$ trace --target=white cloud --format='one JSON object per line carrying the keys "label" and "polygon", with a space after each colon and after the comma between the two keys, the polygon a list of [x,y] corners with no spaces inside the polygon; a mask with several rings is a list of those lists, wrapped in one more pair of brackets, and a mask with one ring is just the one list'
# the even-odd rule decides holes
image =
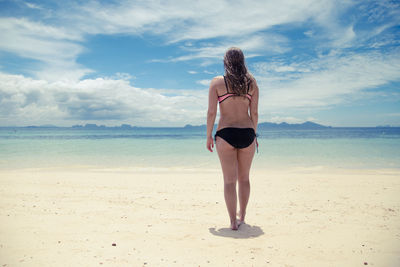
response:
{"label": "white cloud", "polygon": [[109,77],[103,77],[104,79],[109,80],[124,80],[128,81],[136,79],[136,77],[128,73],[124,73],[118,72],[113,75]]}
{"label": "white cloud", "polygon": [[332,43],[334,47],[338,47],[343,48],[350,47],[352,46],[352,42],[356,39],[356,35],[353,28],[353,25],[348,26],[348,27],[343,29],[343,28],[336,32],[337,36],[335,36],[333,41]]}
{"label": "white cloud", "polygon": [[69,79],[78,79],[92,71],[76,63],[76,57],[86,49],[77,41],[82,41],[82,36],[72,30],[45,25],[41,23],[22,18],[0,18],[0,30],[2,33],[2,40],[0,43],[0,50],[14,53],[21,57],[39,61],[31,71],[34,74],[39,78],[50,80]]}
{"label": "white cloud", "polygon": [[[61,17],[67,18],[67,23],[82,32],[90,34],[132,34],[137,35],[145,33],[161,36],[169,43],[184,41],[183,55],[164,59],[155,59],[151,62],[186,61],[196,59],[203,59],[203,66],[215,63],[216,58],[220,58],[228,47],[235,45],[248,52],[248,56],[252,56],[286,52],[291,49],[287,38],[271,29],[275,26],[295,25],[299,26],[303,23],[316,23],[325,39],[331,40],[331,45],[338,47],[348,47],[356,36],[351,25],[342,26],[338,24],[337,19],[341,12],[355,4],[351,1],[340,1],[336,3],[326,0],[321,1],[313,0],[298,1],[292,0],[277,0],[271,1],[243,0],[231,2],[207,0],[195,2],[183,2],[179,0],[167,0],[162,3],[153,0],[139,2],[123,1],[110,4],[103,4],[91,1],[83,5],[82,3],[76,4],[75,9],[66,11]],[[210,40],[214,40],[211,44],[197,43],[201,40]],[[223,41],[215,40],[222,37]]]}
{"label": "white cloud", "polygon": [[283,53],[290,50],[287,45],[288,41],[284,36],[272,34],[260,34],[256,36],[246,36],[234,39],[226,40],[216,43],[218,44],[211,43],[213,44],[208,43],[197,47],[189,46],[182,49],[188,53],[186,55],[175,57],[170,57],[166,59],[154,59],[153,62],[169,62],[188,61],[197,59],[201,61],[201,66],[207,66],[212,64],[221,63],[224,55],[227,49],[233,46],[240,47],[246,55],[246,58],[277,53]]}
{"label": "white cloud", "polygon": [[313,37],[314,33],[312,30],[309,30],[303,33],[303,34],[309,37]]}
{"label": "white cloud", "polygon": [[292,116],[285,114],[284,110],[280,111],[276,111],[270,112],[270,116],[266,117],[266,121],[276,123],[280,123],[284,122],[294,124],[298,124],[303,123],[309,121],[322,124],[324,123],[320,121],[316,118],[312,116],[309,116],[300,114],[296,114],[296,116]]}
{"label": "white cloud", "polygon": [[43,9],[42,7],[36,4],[27,2],[24,2],[24,3],[28,8],[35,9],[39,9],[39,10]]}
{"label": "white cloud", "polygon": [[254,65],[256,78],[260,89],[260,105],[261,113],[266,114],[272,111],[297,110],[325,108],[352,100],[358,97],[368,96],[367,90],[386,84],[391,81],[396,81],[400,80],[400,53],[395,49],[388,54],[382,54],[375,52],[360,54],[331,55],[321,58],[299,63],[293,63],[286,66],[288,70],[295,70],[295,72],[279,72],[279,69],[286,68],[281,62],[275,63],[261,63]]}
{"label": "white cloud", "polygon": [[204,123],[206,113],[207,95],[207,90],[188,90],[144,89],[131,86],[127,80],[105,79],[101,78],[76,81],[69,80],[53,82],[28,78],[21,75],[13,75],[0,73],[0,125],[36,125],[43,124],[70,125],[84,121],[112,125],[124,122],[136,125],[147,126],[177,126],[189,123]]}
{"label": "white cloud", "polygon": [[211,82],[211,80],[205,79],[203,80],[199,80],[195,82],[197,83],[205,86],[209,86]]}
{"label": "white cloud", "polygon": [[[353,23],[340,25],[339,16],[357,3],[353,1],[283,0],[264,1],[250,0],[241,0],[232,2],[207,0],[195,2],[183,2],[179,0],[168,0],[161,2],[154,0],[147,1],[114,1],[110,3],[93,1],[85,2],[72,2],[65,6],[60,5],[45,22],[35,21],[24,18],[0,18],[0,28],[2,35],[0,50],[11,52],[20,56],[38,60],[40,69],[33,72],[37,78],[55,80],[64,78],[77,80],[92,71],[76,63],[77,57],[85,50],[84,43],[86,35],[107,34],[131,34],[136,35],[149,34],[163,37],[169,43],[184,41],[180,56],[153,60],[153,62],[187,61],[201,59],[201,65],[206,66],[218,62],[227,48],[234,45],[242,48],[248,57],[284,53],[292,49],[290,41],[278,31],[274,31],[272,27],[291,25],[297,27],[311,22],[315,29],[304,32],[311,38],[318,40],[329,40],[327,47],[343,48],[353,46],[359,34],[355,32]],[[369,17],[377,17],[378,11],[384,9],[394,17],[391,5],[383,4]],[[24,2],[32,9],[43,8],[35,4]],[[200,43],[201,40],[211,40],[211,43]],[[52,21],[52,25],[46,24]],[[376,29],[377,35],[380,29]],[[375,46],[380,44],[376,41]]]}
{"label": "white cloud", "polygon": [[[51,26],[38,22],[32,21],[28,19],[24,18],[0,17],[0,25],[2,33],[10,34],[14,33],[15,36],[24,36],[33,38],[33,37],[45,39],[47,38],[55,40],[74,41],[82,41],[83,39],[81,34],[72,29],[60,27]],[[1,44],[5,45],[7,44],[7,40],[3,38]]]}
{"label": "white cloud", "polygon": [[384,116],[396,117],[400,117],[400,113],[388,113],[383,115],[386,115]]}
{"label": "white cloud", "polygon": [[[30,122],[45,123],[64,121],[68,126],[70,121],[85,119],[110,121],[123,120],[134,124],[149,125],[167,122],[186,123],[203,123],[207,91],[144,89],[131,86],[128,81],[136,77],[121,73],[99,79],[80,80],[85,75],[93,71],[77,63],[77,57],[85,51],[85,39],[88,35],[105,34],[126,34],[141,35],[148,34],[164,38],[166,43],[180,42],[180,55],[153,60],[161,62],[200,60],[200,65],[205,66],[222,62],[222,56],[229,46],[240,46],[248,58],[258,56],[281,55],[295,48],[291,40],[275,29],[299,28],[321,52],[318,58],[290,63],[279,61],[260,63],[253,66],[261,91],[260,107],[265,116],[272,110],[324,108],[367,95],[366,90],[400,79],[399,51],[350,54],[343,55],[343,49],[361,46],[379,48],[387,44],[396,45],[398,41],[395,36],[383,35],[386,31],[400,22],[398,5],[384,1],[380,5],[375,1],[366,2],[365,9],[360,8],[361,17],[368,13],[368,20],[379,23],[364,31],[357,27],[357,14],[353,13],[353,19],[340,17],[352,7],[362,5],[354,1],[281,0],[265,1],[199,1],[195,3],[176,0],[150,1],[114,1],[108,4],[95,1],[71,3],[49,13],[45,20],[37,19],[2,17],[0,21],[1,40],[0,49],[38,62],[30,71],[34,79],[16,75],[0,74],[0,122],[12,124],[13,121],[26,124]],[[26,2],[28,9],[42,9],[46,5],[40,6]],[[196,81],[204,85],[209,84],[208,80]],[[298,117],[279,115],[293,120]],[[213,71],[203,71],[209,74],[218,74]],[[198,72],[192,70],[187,73],[194,74]]]}
{"label": "white cloud", "polygon": [[[123,123],[146,126],[179,126],[187,124],[204,124],[207,107],[208,89],[200,90],[176,90],[134,87],[125,79],[110,78],[86,79],[80,81],[66,80],[53,82],[16,75],[0,73],[0,125],[34,125],[44,124],[71,125],[76,123],[89,122],[111,125]],[[281,61],[269,68],[259,64],[254,73],[260,89],[260,121],[265,121],[301,123],[307,120],[319,121],[309,115],[301,116],[301,111],[308,110],[325,109],[359,97],[368,97],[369,90],[400,78],[400,54],[395,50],[389,55],[374,53],[358,55],[354,54],[343,56],[333,55],[309,62],[293,63],[286,66]],[[200,84],[209,85],[210,80],[200,80]],[[294,71],[298,76],[292,76]],[[274,80],[268,77],[274,75]]]}
{"label": "white cloud", "polygon": [[238,37],[264,30],[276,25],[304,22],[314,16],[318,16],[322,9],[328,14],[333,5],[325,5],[331,1],[306,0],[302,1],[288,0],[284,1],[280,0],[269,1],[243,0],[231,2],[206,0],[194,2],[188,2],[177,0],[167,0],[162,2],[150,0],[141,2],[123,1],[118,3],[106,4],[91,1],[86,4],[77,3],[76,10],[70,16],[71,21],[75,21],[83,31],[94,34],[101,33],[109,34],[120,33],[138,33],[149,32],[159,35],[164,35],[170,42],[177,42],[183,40],[197,40],[221,37]]}
{"label": "white cloud", "polygon": [[270,122],[277,123],[287,122],[288,123],[302,123],[306,121],[303,119],[290,116],[272,116],[269,120]]}
{"label": "white cloud", "polygon": [[218,73],[219,72],[215,71],[204,70],[203,72],[207,74],[217,75]]}

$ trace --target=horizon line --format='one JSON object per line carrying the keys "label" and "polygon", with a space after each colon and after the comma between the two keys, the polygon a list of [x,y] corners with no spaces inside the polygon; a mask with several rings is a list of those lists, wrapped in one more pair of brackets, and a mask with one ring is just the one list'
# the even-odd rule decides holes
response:
{"label": "horizon line", "polygon": [[[24,125],[26,126],[18,125],[6,126],[0,125],[0,128],[30,128],[28,127],[35,128],[87,128],[91,127],[96,128],[94,127],[101,128],[124,128],[122,127],[131,128],[175,128],[198,127],[203,127],[207,124],[194,125],[190,124],[186,124],[183,126],[146,126],[132,125],[127,123],[123,123],[119,125],[109,126],[102,124],[99,125],[95,123],[86,123],[84,124],[76,124],[69,126],[59,126],[51,124],[35,125]],[[267,121],[258,123],[258,125],[268,123],[278,125],[284,124],[291,125],[302,125],[306,123],[311,123],[328,128],[400,128],[400,125],[388,125],[362,126],[337,126],[325,125],[321,124],[311,121],[307,121],[300,123],[289,123],[284,121],[280,122],[272,122]],[[214,124],[214,128],[215,126],[218,124]]]}

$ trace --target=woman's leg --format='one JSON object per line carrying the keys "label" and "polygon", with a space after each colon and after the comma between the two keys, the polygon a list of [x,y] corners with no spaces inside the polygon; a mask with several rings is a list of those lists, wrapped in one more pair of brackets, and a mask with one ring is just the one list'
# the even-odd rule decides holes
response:
{"label": "woman's leg", "polygon": [[240,207],[239,216],[239,220],[244,223],[246,212],[247,204],[249,199],[250,191],[249,174],[252,161],[255,151],[255,140],[251,145],[245,148],[237,150],[238,168],[238,173],[239,195],[239,203]]}
{"label": "woman's leg", "polygon": [[233,230],[237,230],[236,214],[237,204],[236,185],[237,177],[237,168],[238,164],[237,159],[237,150],[224,140],[217,136],[216,143],[216,147],[220,161],[223,173],[224,181],[224,194],[225,200],[229,215],[231,223],[231,227]]}

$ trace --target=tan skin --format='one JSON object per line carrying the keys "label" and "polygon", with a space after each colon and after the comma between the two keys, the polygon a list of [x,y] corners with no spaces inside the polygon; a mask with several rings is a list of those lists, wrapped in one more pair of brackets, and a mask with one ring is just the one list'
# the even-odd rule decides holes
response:
{"label": "tan skin", "polygon": [[[229,215],[232,230],[237,230],[239,225],[245,221],[246,209],[250,192],[249,173],[256,146],[256,138],[250,146],[242,149],[235,148],[218,136],[215,143],[223,172],[224,182],[224,196]],[[253,128],[257,133],[259,90],[255,79],[252,77],[252,82],[248,93],[253,96],[251,102],[244,96],[233,96],[220,103],[220,118],[218,124],[217,130],[228,127],[247,128]],[[218,99],[218,95],[222,95],[226,93],[226,88],[223,76],[217,76],[211,82],[209,90],[209,101],[207,117],[207,149],[213,153],[214,142],[212,134],[213,127],[217,113]],[[237,181],[239,185],[239,199],[240,211],[236,213],[237,206],[236,185]],[[235,219],[237,214],[240,219]],[[229,92],[233,92],[230,88]]]}

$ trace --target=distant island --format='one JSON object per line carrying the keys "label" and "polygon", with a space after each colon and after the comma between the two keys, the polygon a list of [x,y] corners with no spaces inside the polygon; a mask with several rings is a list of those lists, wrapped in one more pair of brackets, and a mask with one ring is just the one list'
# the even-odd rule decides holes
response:
{"label": "distant island", "polygon": [[[258,124],[258,129],[267,130],[306,130],[321,129],[344,128],[399,128],[399,127],[387,125],[382,125],[374,127],[339,127],[327,126],[316,123],[311,121],[307,121],[303,123],[296,123],[292,124],[285,122],[278,123],[268,122],[263,122]],[[129,124],[122,124],[119,126],[111,126],[99,125],[91,123],[88,123],[84,125],[73,125],[69,127],[67,125],[66,127],[51,125],[29,126],[0,126],[0,128],[62,128],[85,129],[126,129],[126,130],[142,128],[180,128],[198,130],[202,129],[206,129],[206,125],[194,125],[188,124],[182,127],[153,127],[133,126]],[[218,127],[215,123],[214,128]]]}
{"label": "distant island", "polygon": [[300,124],[291,124],[284,122],[278,124],[276,123],[265,122],[258,125],[258,128],[263,129],[316,129],[333,128],[330,126],[326,126],[312,122],[308,121],[305,122]]}
{"label": "distant island", "polygon": [[137,126],[132,126],[128,124],[122,124],[119,126],[109,126],[101,125],[99,126],[95,124],[85,124],[84,126],[82,125],[73,125],[72,128],[77,128],[94,129],[111,128],[125,129],[129,129],[138,128]]}

